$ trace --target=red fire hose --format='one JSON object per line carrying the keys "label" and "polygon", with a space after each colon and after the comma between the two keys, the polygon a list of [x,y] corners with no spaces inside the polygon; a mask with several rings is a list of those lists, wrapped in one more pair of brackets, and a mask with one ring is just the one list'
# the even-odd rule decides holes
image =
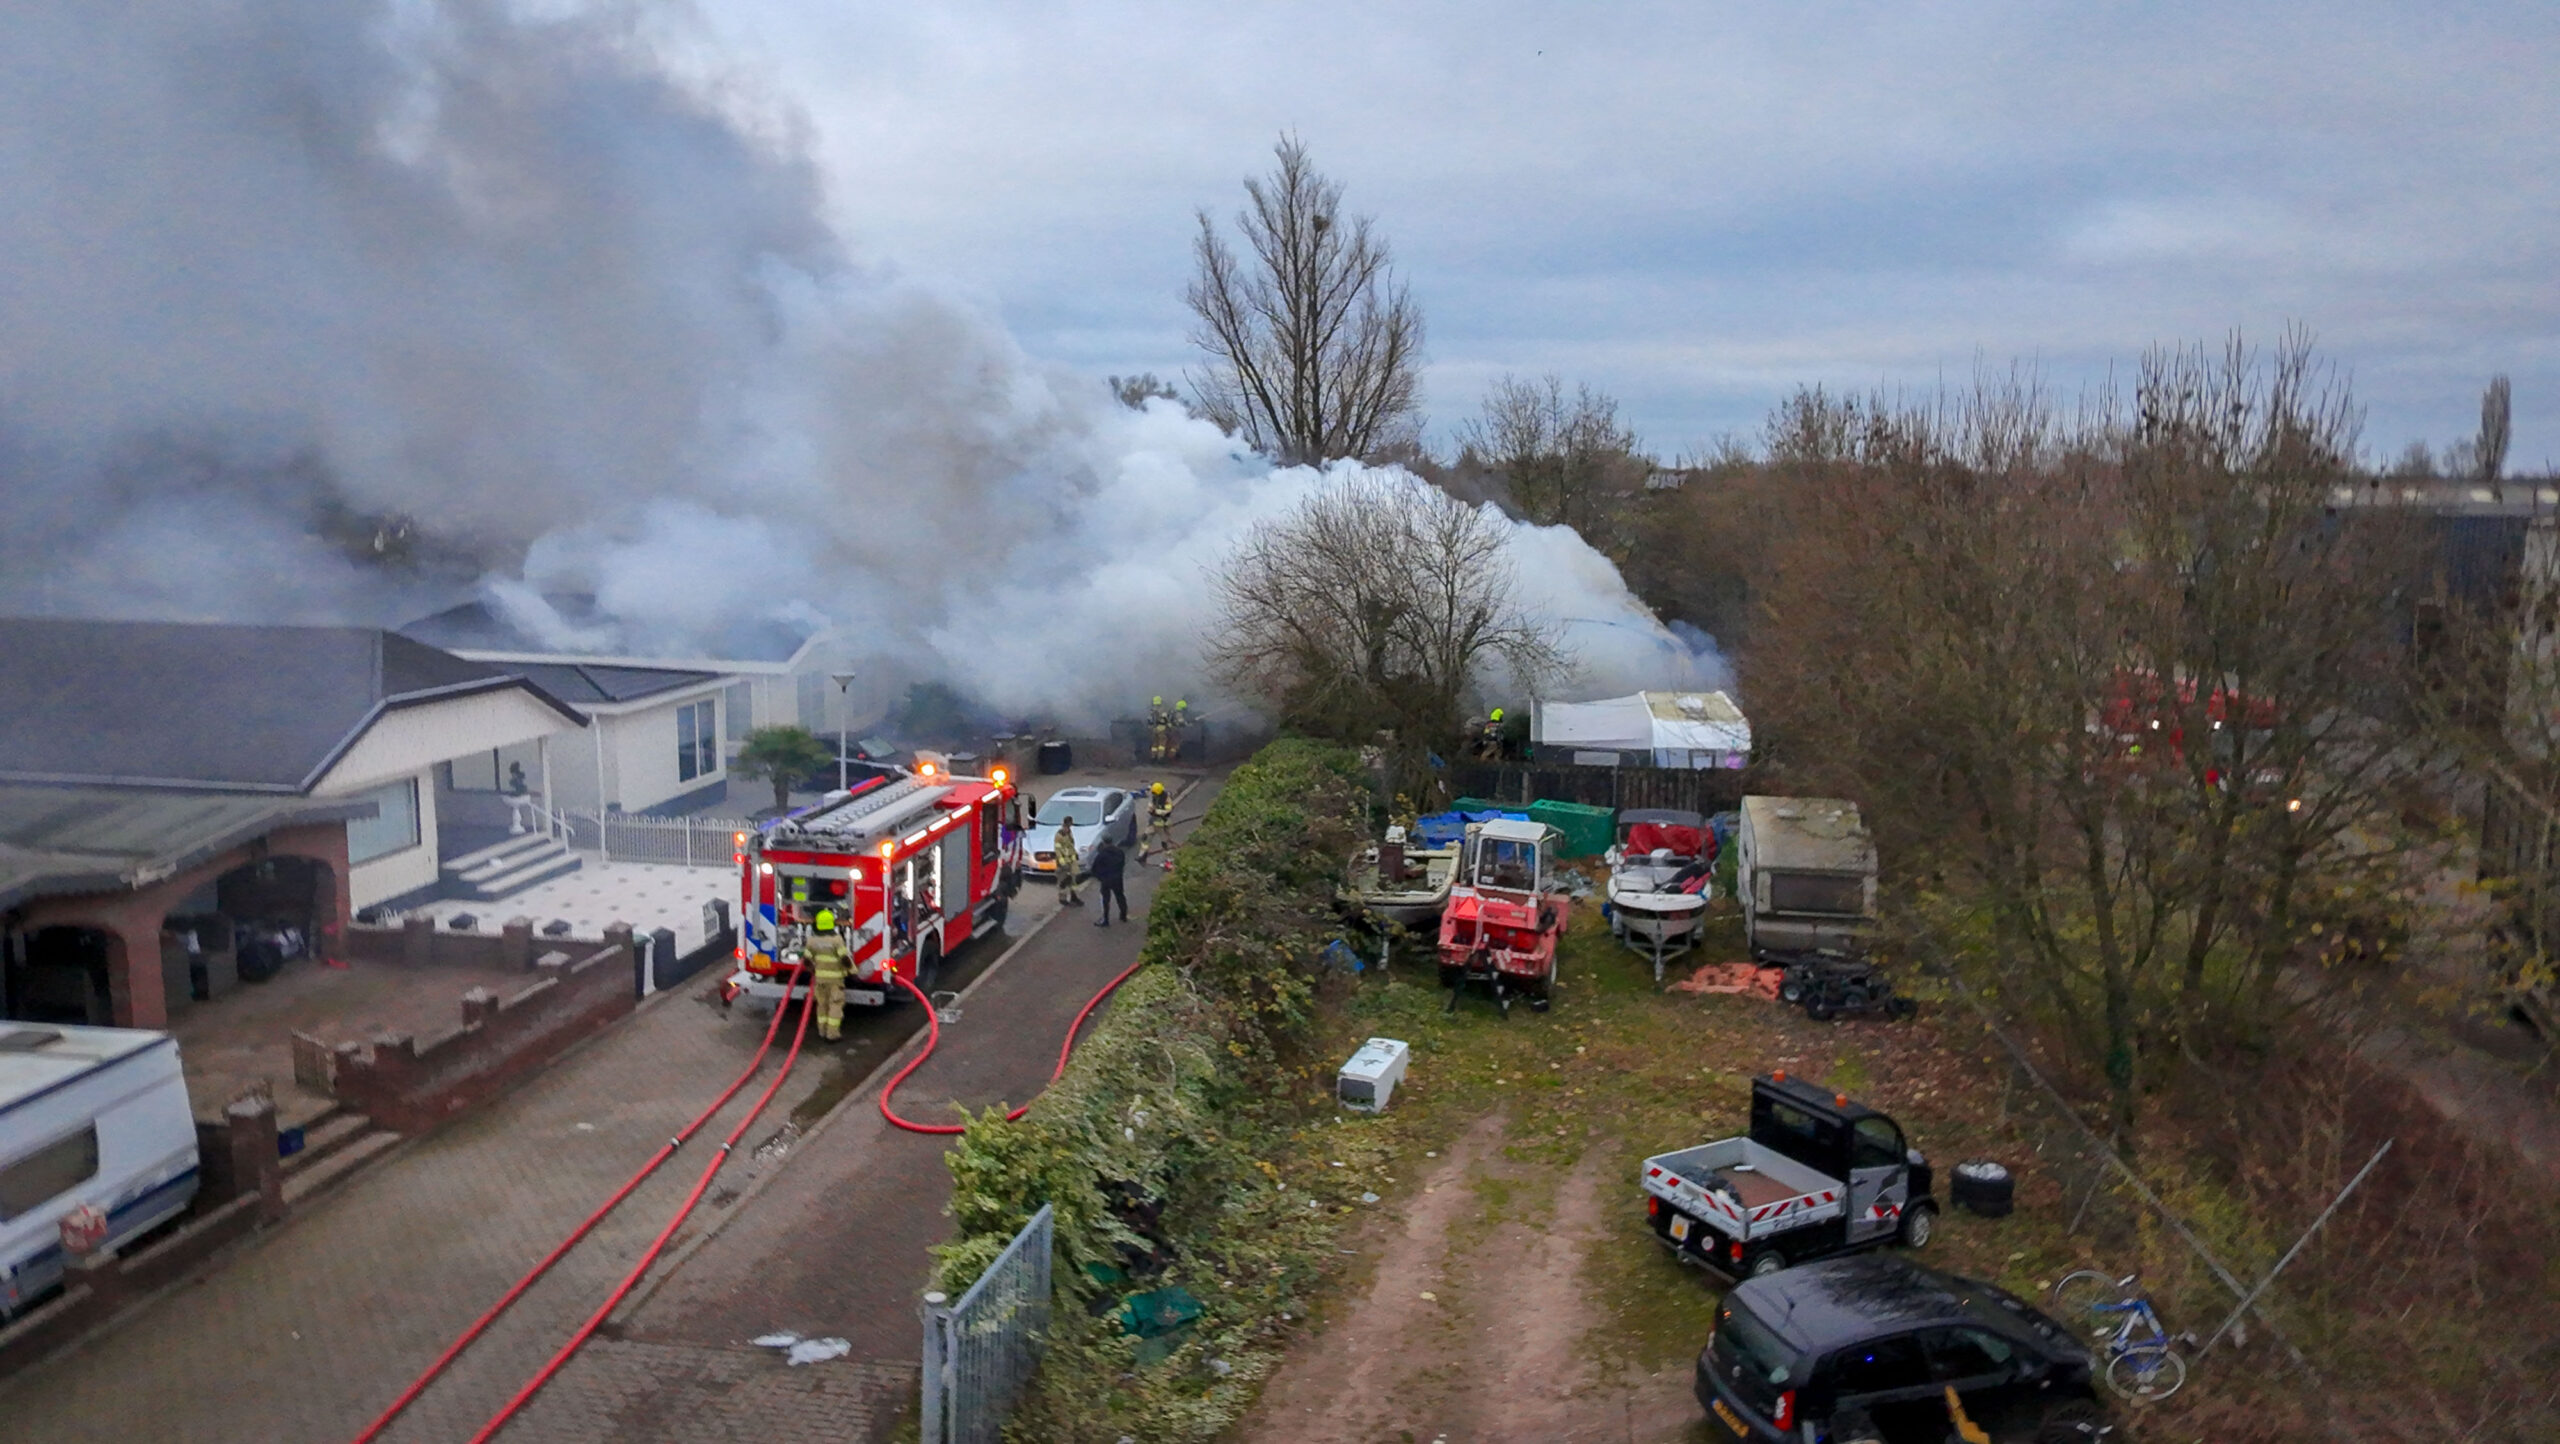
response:
{"label": "red fire hose", "polygon": [[[925,1008],[929,1034],[925,1049],[889,1080],[879,1095],[878,1104],[881,1114],[891,1124],[906,1131],[935,1135],[957,1135],[965,1131],[962,1125],[932,1125],[916,1123],[895,1113],[889,1101],[898,1087],[929,1058],[938,1042],[938,1016],[928,997],[906,975],[893,975]],[[1049,1082],[1054,1084],[1063,1074],[1080,1030],[1093,1011],[1143,965],[1143,958],[1113,978],[1085,1004],[1069,1027]],[[1027,1113],[1029,1104],[1010,1110],[1007,1121],[1018,1121]]]}
{"label": "red fire hose", "polygon": [[639,1170],[517,1281],[442,1352],[352,1443],[369,1444],[394,1422],[452,1362],[533,1285],[713,1117],[759,1070],[777,1034],[785,1008],[777,1005],[762,1042],[743,1071],[713,1101],[665,1143]]}
{"label": "red fire hose", "polygon": [[[736,1144],[788,1078],[799,1056],[815,1006],[803,1007],[791,1046],[777,1075],[727,1135],[686,1198],[606,1300],[525,1385],[472,1437],[469,1444],[486,1444],[568,1363],[644,1276],[697,1205]],[[788,991],[783,1002],[776,1004],[776,1022],[788,1006]]]}

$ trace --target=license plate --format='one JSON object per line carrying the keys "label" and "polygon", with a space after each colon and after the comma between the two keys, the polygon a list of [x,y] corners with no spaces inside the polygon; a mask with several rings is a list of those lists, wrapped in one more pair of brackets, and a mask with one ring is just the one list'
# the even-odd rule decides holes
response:
{"label": "license plate", "polygon": [[1686,1242],[1689,1238],[1693,1223],[1687,1216],[1675,1216],[1669,1226],[1670,1237],[1677,1242]]}
{"label": "license plate", "polygon": [[1737,1414],[1720,1399],[1713,1401],[1711,1408],[1715,1416],[1738,1438],[1748,1440],[1749,1432]]}

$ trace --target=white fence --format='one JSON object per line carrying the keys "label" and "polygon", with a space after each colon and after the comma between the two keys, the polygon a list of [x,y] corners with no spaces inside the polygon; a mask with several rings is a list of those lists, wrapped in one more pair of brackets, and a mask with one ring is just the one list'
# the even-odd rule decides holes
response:
{"label": "white fence", "polygon": [[1039,1364],[1049,1324],[1054,1210],[1045,1204],[957,1303],[946,1305],[942,1294],[927,1293],[923,1302],[922,1444],[998,1444],[1006,1416]]}
{"label": "white fence", "polygon": [[578,851],[597,853],[603,861],[641,862],[724,868],[734,866],[736,833],[753,829],[754,824],[746,819],[703,817],[656,817],[622,814],[567,813],[567,844]]}

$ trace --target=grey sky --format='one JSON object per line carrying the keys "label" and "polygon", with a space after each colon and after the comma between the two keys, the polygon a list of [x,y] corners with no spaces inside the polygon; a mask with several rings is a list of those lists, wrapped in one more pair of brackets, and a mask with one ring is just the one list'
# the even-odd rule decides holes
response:
{"label": "grey sky", "polygon": [[1186,4],[861,3],[720,0],[697,37],[749,107],[805,114],[836,220],[864,256],[983,290],[1032,353],[1096,371],[1178,371],[1187,360],[1181,303],[1193,207],[1231,213],[1278,131],[1293,127],[1394,243],[1432,326],[1427,402],[1440,437],[1502,370],[1556,371],[1617,393],[1649,446],[1672,454],[1723,430],[1749,431],[1792,385],[1925,386],[2024,356],[2067,394],[2150,345],[2307,325],[2356,385],[2374,452],[2467,436],[2490,373],[2515,377],[2515,468],[2560,463],[2560,13],[2552,3],[1528,5],[1506,3]]}

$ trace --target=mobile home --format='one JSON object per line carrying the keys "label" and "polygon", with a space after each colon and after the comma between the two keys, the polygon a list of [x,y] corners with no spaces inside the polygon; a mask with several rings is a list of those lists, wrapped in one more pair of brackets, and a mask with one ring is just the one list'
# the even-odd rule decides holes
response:
{"label": "mobile home", "polygon": [[196,1192],[199,1160],[194,1124],[174,1038],[152,1030],[0,1022],[0,1319],[40,1302],[62,1282],[66,1265],[61,1222],[84,1205],[107,1223],[99,1251],[110,1252],[180,1214]]}
{"label": "mobile home", "polygon": [[1736,888],[1753,957],[1773,962],[1822,953],[1854,954],[1862,951],[1874,925],[1878,859],[1855,802],[1836,799],[1745,796],[1738,831]]}

